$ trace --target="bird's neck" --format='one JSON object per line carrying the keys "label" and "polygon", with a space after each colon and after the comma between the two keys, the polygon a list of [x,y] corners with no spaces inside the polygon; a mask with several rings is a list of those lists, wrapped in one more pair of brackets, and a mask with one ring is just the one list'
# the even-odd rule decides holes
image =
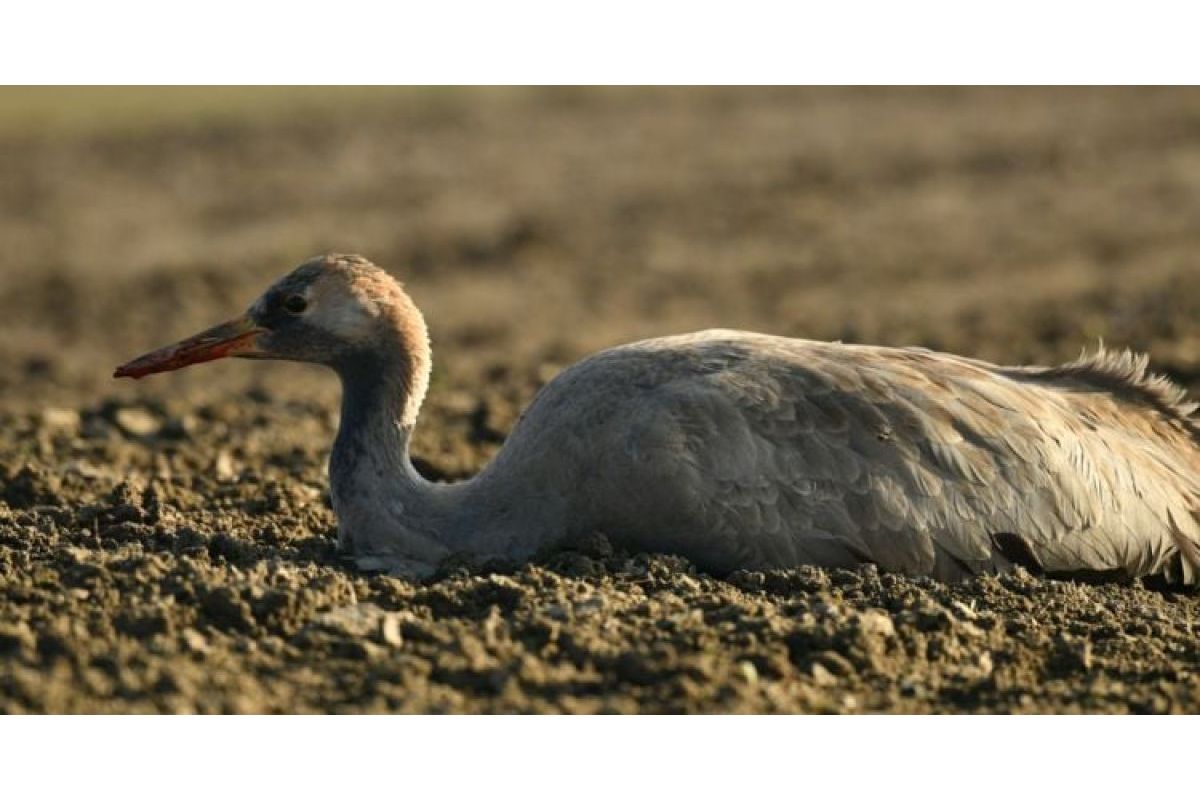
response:
{"label": "bird's neck", "polygon": [[432,365],[432,355],[428,332],[422,315],[410,298],[402,292],[384,309],[383,317],[390,322],[371,347],[344,360],[337,368],[346,388],[343,411],[351,400],[362,406],[359,410],[381,414],[410,432],[415,425],[420,408],[428,389]]}
{"label": "bird's neck", "polygon": [[353,467],[365,455],[372,455],[376,467],[392,468],[404,473],[413,472],[408,456],[408,444],[429,384],[432,358],[427,331],[422,316],[411,304],[382,339],[371,346],[346,356],[334,365],[343,385],[343,396],[339,432],[334,448],[334,458],[343,469]]}
{"label": "bird's neck", "polygon": [[[529,555],[561,530],[561,493],[556,491],[552,465],[543,477],[533,478],[499,459],[473,479],[453,484],[430,483],[415,470],[409,456],[410,437],[428,384],[431,358],[422,322],[405,330],[397,329],[403,337],[389,346],[374,347],[337,365],[343,386],[341,420],[330,461],[330,480],[342,551],[354,556],[359,565],[426,575],[445,557],[452,554],[483,557]],[[525,503],[512,503],[512,497],[525,497]]]}
{"label": "bird's neck", "polygon": [[454,546],[443,540],[444,522],[439,487],[420,477],[409,458],[409,442],[429,380],[431,362],[428,338],[418,312],[412,315],[415,324],[395,328],[395,339],[346,357],[334,366],[344,386],[340,422],[330,461],[330,481],[342,548],[357,557],[386,556],[388,551],[403,551],[404,557],[436,559]]}
{"label": "bird's neck", "polygon": [[357,456],[369,452],[387,452],[394,460],[407,459],[409,441],[419,411],[420,401],[412,395],[412,382],[407,373],[407,365],[394,363],[373,354],[362,354],[339,364],[338,373],[344,386],[338,436],[335,442],[334,457],[341,456],[357,462]]}

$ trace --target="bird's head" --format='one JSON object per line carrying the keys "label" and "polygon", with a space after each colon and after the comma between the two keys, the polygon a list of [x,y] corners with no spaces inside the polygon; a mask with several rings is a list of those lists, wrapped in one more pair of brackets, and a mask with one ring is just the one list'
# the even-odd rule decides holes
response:
{"label": "bird's head", "polygon": [[308,260],[271,286],[245,314],[180,341],[141,356],[117,368],[113,377],[140,377],[226,357],[288,360],[323,364],[337,369],[364,357],[394,350],[409,355],[427,352],[428,342],[421,316],[398,282],[385,272],[360,256],[328,255]]}

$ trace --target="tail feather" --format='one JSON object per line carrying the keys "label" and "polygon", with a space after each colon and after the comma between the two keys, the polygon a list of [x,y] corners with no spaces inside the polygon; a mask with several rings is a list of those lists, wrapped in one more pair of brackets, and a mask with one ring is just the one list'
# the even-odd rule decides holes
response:
{"label": "tail feather", "polygon": [[[1181,527],[1172,512],[1168,509],[1168,529],[1180,555],[1178,561],[1179,583],[1185,585],[1196,585],[1200,579],[1200,544]],[[1200,508],[1191,508],[1190,513],[1193,524],[1193,530],[1200,530]]]}

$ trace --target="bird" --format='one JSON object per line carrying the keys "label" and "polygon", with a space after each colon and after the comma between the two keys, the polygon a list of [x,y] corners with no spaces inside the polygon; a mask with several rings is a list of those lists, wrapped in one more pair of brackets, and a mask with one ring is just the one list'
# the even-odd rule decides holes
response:
{"label": "bird", "polygon": [[879,571],[953,581],[1023,568],[1034,574],[1088,580],[1154,580],[1173,587],[1200,581],[1200,420],[1182,388],[1149,371],[1147,356],[1103,347],[1061,366],[1004,366],[922,348],[814,341],[732,330],[712,330],[650,339],[599,351],[562,371],[533,397],[495,457],[475,477],[452,483],[429,481],[414,468],[409,447],[432,370],[430,339],[421,313],[400,282],[362,256],[331,254],[307,260],[269,287],[242,316],[118,366],[113,377],[141,377],[223,357],[287,360],[325,365],[341,379],[341,411],[328,469],[339,551],[359,568],[420,579],[434,575],[447,558],[520,563],[600,534],[627,551],[677,554],[714,575],[809,566],[855,569],[873,563]]}

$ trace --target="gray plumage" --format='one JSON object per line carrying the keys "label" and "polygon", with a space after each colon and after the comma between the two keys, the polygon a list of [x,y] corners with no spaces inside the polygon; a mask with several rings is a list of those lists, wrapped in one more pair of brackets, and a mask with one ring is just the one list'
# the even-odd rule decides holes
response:
{"label": "gray plumage", "polygon": [[560,524],[567,534],[597,527],[633,548],[675,551],[712,570],[873,563],[886,570],[949,579],[1021,565],[1049,573],[1123,577],[1160,575],[1172,582],[1195,583],[1200,491],[1200,452],[1190,412],[1164,381],[1145,374],[1145,358],[1102,352],[1057,369],[1005,368],[922,349],[870,347],[779,338],[733,331],[711,331],[632,344],[599,354],[566,371],[535,399],[492,469],[538,477],[567,501]]}
{"label": "gray plumage", "polygon": [[[407,447],[430,366],[428,343],[421,315],[393,279],[358,257],[333,256],[308,262],[269,291],[251,312],[266,320],[259,350],[247,355],[320,361],[341,374],[346,398],[329,470],[341,544],[362,566],[423,575],[449,554],[520,559],[598,530],[629,549],[679,553],[712,572],[815,564],[838,568],[873,562],[883,570],[953,579],[1020,566],[1048,574],[1117,578],[1153,576],[1173,585],[1200,581],[1200,430],[1180,389],[1147,372],[1145,356],[1103,351],[1056,368],[1010,368],[922,349],[846,345],[719,330],[643,341],[601,352],[564,371],[534,398],[496,459],[473,479],[454,485],[431,484],[415,473]],[[306,319],[271,327],[271,298],[301,291],[312,300]],[[320,342],[310,359],[298,343]]]}

